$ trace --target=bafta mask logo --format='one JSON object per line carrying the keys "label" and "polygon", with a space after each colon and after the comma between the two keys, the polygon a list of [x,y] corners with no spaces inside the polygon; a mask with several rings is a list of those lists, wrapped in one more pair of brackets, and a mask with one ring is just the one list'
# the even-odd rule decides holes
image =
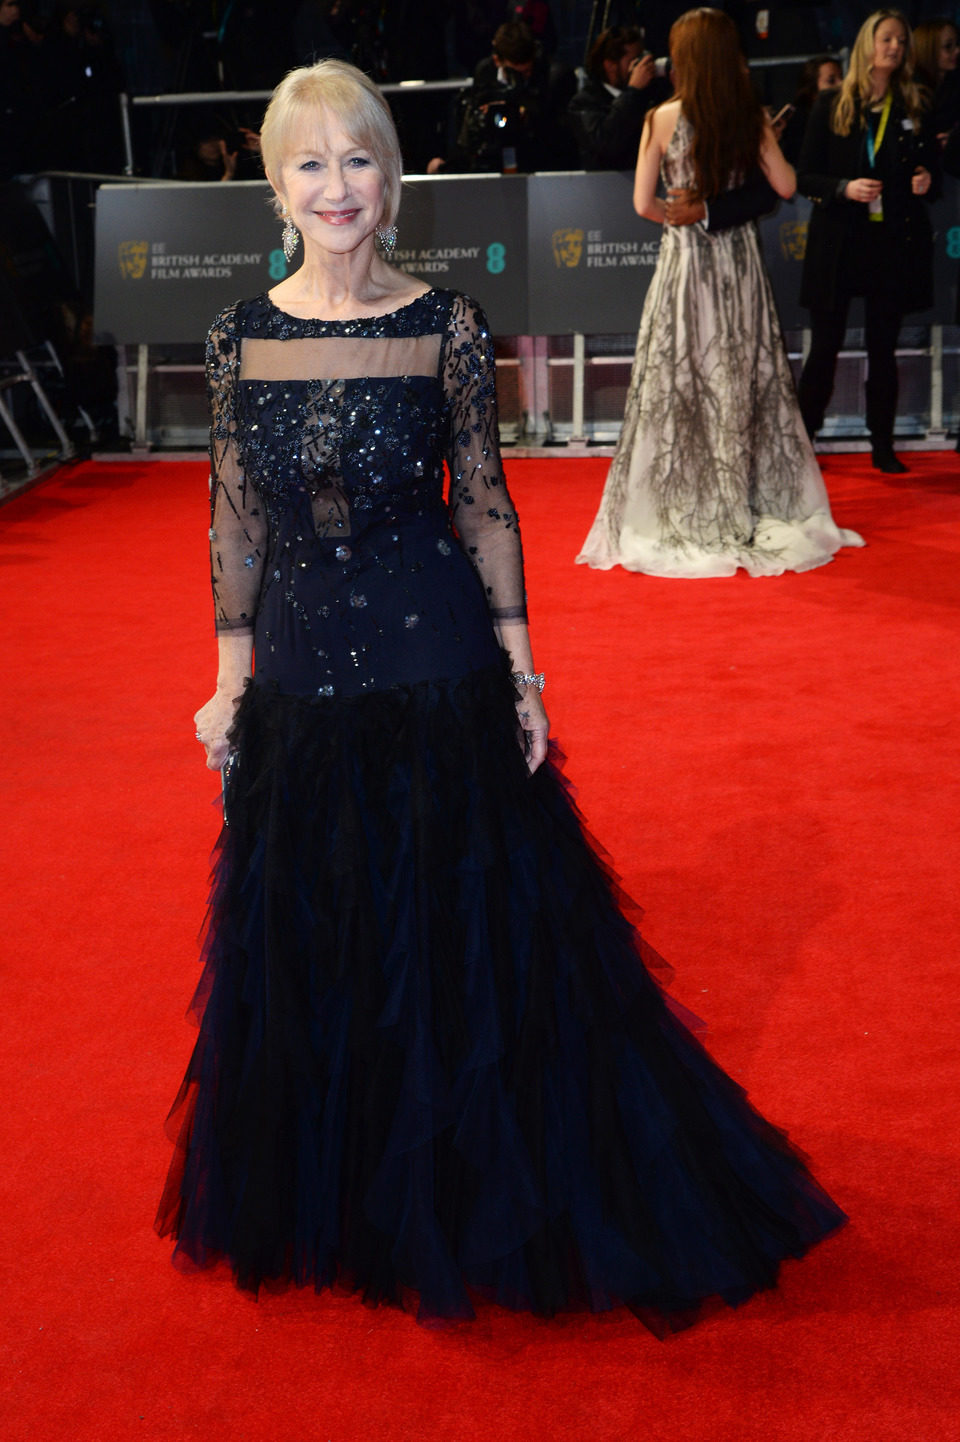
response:
{"label": "bafta mask logo", "polygon": [[136,280],[142,278],[146,272],[148,253],[148,243],[144,241],[126,241],[120,243],[118,247],[118,257],[121,274],[124,278]]}
{"label": "bafta mask logo", "polygon": [[784,258],[788,260],[800,261],[804,259],[806,248],[808,227],[806,222],[793,221],[781,223],[779,230],[781,248]]}
{"label": "bafta mask logo", "polygon": [[575,268],[580,262],[583,250],[584,233],[582,229],[565,228],[554,231],[552,235],[552,246],[556,267]]}

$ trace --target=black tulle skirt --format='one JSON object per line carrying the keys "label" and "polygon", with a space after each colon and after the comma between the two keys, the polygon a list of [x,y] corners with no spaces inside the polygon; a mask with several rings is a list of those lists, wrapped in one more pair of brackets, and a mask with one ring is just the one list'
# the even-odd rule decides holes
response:
{"label": "black tulle skirt", "polygon": [[758,1115],[685,1026],[655,980],[625,899],[584,828],[553,764],[529,777],[519,745],[510,679],[500,669],[348,699],[288,697],[249,687],[235,726],[239,761],[230,782],[198,993],[200,1035],[170,1121],[177,1147],[156,1225],[177,1238],[176,1259],[197,1266],[227,1259],[245,1289],[286,1281],[359,1290],[368,1302],[417,1300],[421,1319],[470,1317],[477,1296],[538,1314],[628,1305],[658,1332],[685,1325],[712,1298],[736,1304],[774,1283],[781,1259],[798,1256],[845,1220],[782,1134]]}

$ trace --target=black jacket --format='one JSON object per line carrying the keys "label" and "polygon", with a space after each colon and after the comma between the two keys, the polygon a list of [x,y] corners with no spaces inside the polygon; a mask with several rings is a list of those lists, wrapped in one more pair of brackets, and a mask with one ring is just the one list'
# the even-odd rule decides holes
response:
{"label": "black jacket", "polygon": [[707,202],[707,232],[714,233],[757,219],[772,212],[779,202],[779,197],[766,179],[759,167],[755,167],[748,175],[742,185],[722,192]]}
{"label": "black jacket", "polygon": [[[933,239],[927,204],[939,191],[939,164],[935,139],[928,119],[915,128],[895,96],[883,143],[876,155],[876,168],[870,168],[865,131],[856,115],[849,136],[836,135],[830,124],[838,93],[826,91],[814,103],[797,165],[799,190],[813,201],[799,303],[813,309],[832,308],[852,293],[844,278],[856,273],[859,258],[876,255],[867,205],[844,198],[841,185],[856,178],[875,176],[883,181],[884,253],[889,259],[884,283],[899,290],[904,311],[927,309],[933,302]],[[925,199],[912,195],[911,182],[916,167],[926,166],[934,180]]]}
{"label": "black jacket", "polygon": [[601,82],[589,78],[569,102],[568,111],[571,126],[579,149],[583,168],[587,170],[633,170],[636,165],[641,135],[647,111],[669,96],[670,87],[668,82],[655,77],[644,89],[626,88],[615,98]]}

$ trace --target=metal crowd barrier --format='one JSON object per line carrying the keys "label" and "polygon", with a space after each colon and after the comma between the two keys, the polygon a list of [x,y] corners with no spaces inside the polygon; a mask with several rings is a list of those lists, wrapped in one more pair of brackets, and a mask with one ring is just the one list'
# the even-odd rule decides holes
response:
{"label": "metal crowd barrier", "polygon": [[[413,177],[405,184],[395,262],[439,287],[454,287],[478,298],[486,311],[504,369],[502,410],[506,426],[517,442],[535,433],[550,441],[609,443],[617,434],[637,324],[660,244],[660,228],[635,216],[630,174],[572,172],[525,176]],[[178,389],[164,368],[200,362],[197,344],[213,316],[240,296],[258,294],[288,273],[265,183],[127,183],[98,192],[96,326],[102,340],[127,346],[136,382],[130,405],[137,443],[175,444],[184,419],[199,426],[203,410],[195,376]],[[937,305],[921,317],[908,317],[901,343],[903,382],[898,437],[925,437],[933,444],[955,425],[954,400],[959,385],[954,318],[960,254],[960,187],[952,180],[935,206]],[[799,197],[760,223],[760,239],[785,334],[796,362],[802,356],[808,313],[798,305],[805,227],[811,203]],[[831,436],[846,443],[862,432],[863,355],[856,307],[831,416]]]}
{"label": "metal crowd barrier", "polygon": [[[512,447],[610,448],[616,443],[633,355],[631,346],[604,355],[587,354],[591,337],[574,333],[572,355],[548,354],[547,337],[521,336],[506,338],[517,355],[497,354],[497,374],[515,373],[509,401],[501,378],[500,417],[503,442]],[[121,347],[121,367],[129,382],[126,394],[120,397],[121,414],[129,420],[125,430],[137,450],[201,448],[206,444],[207,422],[201,417],[166,424],[150,407],[159,378],[179,375],[199,377],[203,372],[198,343],[195,360],[164,360],[165,348],[142,344],[135,347]],[[958,396],[948,397],[960,385],[960,343],[946,343],[943,325],[929,326],[929,344],[899,347],[898,361],[914,366],[921,362],[926,374],[918,388],[924,395],[919,409],[897,416],[896,440],[919,450],[943,448],[960,423]],[[817,442],[822,451],[867,450],[862,414],[862,387],[867,353],[859,347],[841,350],[833,407]],[[609,412],[589,418],[591,377],[610,367],[624,372],[618,388],[622,395],[615,415]],[[811,342],[809,329],[792,335],[791,362],[801,363]],[[570,372],[569,398],[554,399],[551,377]],[[945,361],[952,362],[953,385],[946,386]],[[127,352],[135,349],[136,359],[127,361]],[[185,392],[180,404],[188,405]]]}

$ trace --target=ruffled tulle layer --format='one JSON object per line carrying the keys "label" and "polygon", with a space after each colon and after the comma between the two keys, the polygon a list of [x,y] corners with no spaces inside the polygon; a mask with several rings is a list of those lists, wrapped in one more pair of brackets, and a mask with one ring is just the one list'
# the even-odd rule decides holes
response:
{"label": "ruffled tulle layer", "polygon": [[762,1119],[666,1004],[606,868],[590,843],[554,766],[526,776],[508,677],[498,671],[344,700],[284,697],[250,687],[237,719],[238,766],[231,781],[198,996],[202,1030],[170,1122],[178,1145],[158,1217],[158,1229],[177,1236],[177,1259],[202,1266],[226,1258],[246,1289],[281,1281],[358,1289],[372,1303],[418,1297],[421,1318],[469,1317],[472,1293],[539,1314],[627,1304],[658,1331],[684,1325],[712,1297],[735,1304],[774,1282],[782,1258],[799,1255],[844,1220],[781,1134]]}

